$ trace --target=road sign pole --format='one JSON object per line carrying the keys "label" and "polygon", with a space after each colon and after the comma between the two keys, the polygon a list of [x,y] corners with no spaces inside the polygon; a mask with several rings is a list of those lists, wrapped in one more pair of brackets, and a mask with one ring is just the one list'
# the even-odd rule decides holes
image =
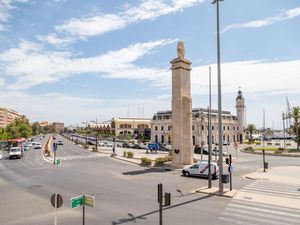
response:
{"label": "road sign pole", "polygon": [[54,225],[57,225],[57,193],[55,193],[55,200],[54,215]]}
{"label": "road sign pole", "polygon": [[[81,224],[85,225],[85,205],[84,204],[82,205],[83,211],[83,223]],[[83,195],[83,203],[84,201],[85,195]]]}
{"label": "road sign pole", "polygon": [[162,207],[163,199],[163,187],[161,183],[159,184],[158,185],[158,194],[159,210],[159,225],[160,225],[164,224],[162,222],[162,213],[163,205]]}
{"label": "road sign pole", "polygon": [[229,158],[229,162],[230,172],[229,170],[230,176],[230,190],[232,190],[232,164],[231,166],[232,162],[232,157],[230,153]]}

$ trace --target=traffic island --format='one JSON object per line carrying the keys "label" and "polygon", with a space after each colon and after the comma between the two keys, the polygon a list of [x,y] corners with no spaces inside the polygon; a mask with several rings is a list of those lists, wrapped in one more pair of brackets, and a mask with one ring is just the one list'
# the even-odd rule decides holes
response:
{"label": "traffic island", "polygon": [[219,193],[219,189],[220,188],[216,187],[209,188],[206,186],[195,190],[194,192],[197,193],[208,194],[208,195],[224,197],[232,198],[237,194],[238,190],[234,189],[230,190],[225,188],[223,193],[221,196]]}

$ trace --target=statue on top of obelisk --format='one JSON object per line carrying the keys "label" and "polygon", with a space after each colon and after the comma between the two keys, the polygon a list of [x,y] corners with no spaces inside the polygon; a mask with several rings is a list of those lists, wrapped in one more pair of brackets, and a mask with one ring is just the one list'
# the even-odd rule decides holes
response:
{"label": "statue on top of obelisk", "polygon": [[184,43],[185,42],[179,41],[177,45],[177,54],[179,59],[184,59],[185,54],[185,50]]}

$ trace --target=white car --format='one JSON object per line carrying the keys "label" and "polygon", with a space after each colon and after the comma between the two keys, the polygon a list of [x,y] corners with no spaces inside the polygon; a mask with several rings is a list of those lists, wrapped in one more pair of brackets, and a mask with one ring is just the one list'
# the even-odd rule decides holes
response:
{"label": "white car", "polygon": [[14,158],[21,158],[23,155],[22,151],[20,147],[12,147],[11,149],[10,147],[9,154],[9,159]]}
{"label": "white car", "polygon": [[42,147],[42,146],[41,142],[36,142],[34,146],[34,149],[41,149]]}
{"label": "white car", "polygon": [[3,159],[3,153],[4,152],[0,151],[0,160]]}
{"label": "white car", "polygon": [[[182,174],[185,176],[193,176],[208,177],[208,172],[209,166],[207,161],[200,161],[196,163],[188,166],[185,166],[182,171]],[[211,162],[211,172],[213,179],[217,179],[219,175],[219,168],[216,162]]]}

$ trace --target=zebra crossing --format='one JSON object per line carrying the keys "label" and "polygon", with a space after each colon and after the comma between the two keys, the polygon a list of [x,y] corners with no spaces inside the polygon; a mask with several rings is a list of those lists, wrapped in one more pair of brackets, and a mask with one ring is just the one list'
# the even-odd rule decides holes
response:
{"label": "zebra crossing", "polygon": [[[61,162],[65,161],[78,160],[85,159],[89,159],[96,158],[105,157],[104,155],[100,154],[86,154],[84,155],[71,155],[57,156],[61,161]],[[53,163],[54,158],[52,157],[54,156],[47,158],[44,159],[47,161],[51,163]]]}
{"label": "zebra crossing", "polygon": [[[244,187],[244,188],[240,191],[249,196],[248,198],[244,197],[244,199],[236,198],[230,202],[220,218],[217,224],[228,225],[232,225],[236,224],[241,225],[300,225],[300,185],[292,184],[288,184],[277,182],[265,181],[261,181],[256,181]],[[252,200],[251,196],[256,196],[259,195],[267,196],[259,201]],[[284,202],[289,202],[289,204],[284,204]],[[270,199],[274,199],[274,201],[270,201]]]}

